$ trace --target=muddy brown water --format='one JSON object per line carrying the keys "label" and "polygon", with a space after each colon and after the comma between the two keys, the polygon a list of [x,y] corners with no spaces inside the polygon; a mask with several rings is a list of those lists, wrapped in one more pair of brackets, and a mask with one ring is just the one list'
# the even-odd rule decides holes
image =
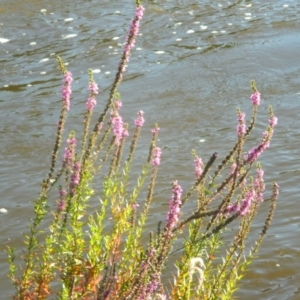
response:
{"label": "muddy brown water", "polygon": [[[177,178],[186,190],[193,176],[193,163],[190,149],[195,149],[205,162],[215,150],[221,156],[227,153],[235,138],[236,115],[235,111],[238,106],[249,114],[251,107],[249,100],[249,81],[255,78],[263,99],[253,142],[257,142],[268,118],[267,109],[271,103],[279,120],[271,146],[261,159],[269,192],[273,180],[279,183],[281,192],[273,224],[267,235],[257,258],[242,282],[241,288],[235,296],[239,299],[300,299],[299,204],[300,181],[299,128],[300,96],[300,3],[294,0],[238,1],[145,1],[146,11],[136,49],[133,51],[129,67],[120,90],[124,105],[122,112],[126,121],[132,122],[140,109],[145,110],[146,122],[144,132],[145,136],[155,122],[161,127],[160,144],[164,150],[158,185],[159,196],[156,197],[151,221],[154,225],[162,218],[161,211],[167,208],[170,193],[169,186]],[[108,90],[118,64],[123,42],[133,11],[132,1],[69,1],[0,0],[0,125],[1,131],[0,154],[0,192],[1,198],[0,207],[8,211],[0,214],[1,233],[0,254],[0,299],[6,299],[13,290],[7,277],[8,268],[5,249],[8,244],[19,248],[23,246],[21,233],[27,233],[28,218],[32,215],[32,199],[38,195],[40,182],[47,171],[53,138],[59,111],[61,76],[56,66],[55,55],[63,57],[74,76],[74,97],[69,118],[70,126],[80,131],[87,84],[86,69],[91,68],[96,69],[95,78],[102,91],[98,98],[98,113],[107,99]],[[267,209],[265,205],[254,223],[254,230],[259,230]],[[147,149],[147,137],[143,141],[146,148],[140,147],[138,154],[141,158]]]}

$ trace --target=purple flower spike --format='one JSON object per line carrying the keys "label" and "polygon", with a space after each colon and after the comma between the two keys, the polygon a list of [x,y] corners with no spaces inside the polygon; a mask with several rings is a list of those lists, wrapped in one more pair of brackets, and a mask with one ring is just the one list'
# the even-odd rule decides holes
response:
{"label": "purple flower spike", "polygon": [[73,170],[73,172],[71,176],[70,189],[70,193],[72,197],[75,193],[75,189],[78,185],[80,180],[80,174],[81,166],[80,162],[76,162],[74,165]]}
{"label": "purple flower spike", "polygon": [[92,111],[95,107],[97,103],[95,97],[98,94],[99,90],[97,84],[93,81],[89,83],[89,87],[88,88],[90,92],[90,96],[88,98],[86,102],[86,108],[88,111]]}
{"label": "purple flower spike", "polygon": [[[131,21],[129,32],[126,38],[126,44],[124,48],[124,58],[127,63],[129,60],[130,53],[132,49],[135,45],[135,39],[139,32],[140,22],[141,18],[142,19],[144,12],[145,8],[141,5],[136,8],[135,18]],[[127,66],[123,65],[121,71],[121,72],[125,72]]]}
{"label": "purple flower spike", "polygon": [[65,165],[69,166],[67,167],[71,167],[73,166],[73,162],[75,158],[75,149],[77,141],[75,137],[69,137],[71,138],[67,139],[67,144],[68,144],[66,148],[65,149],[63,161]]}
{"label": "purple flower spike", "polygon": [[145,8],[141,5],[142,6],[138,6],[136,10],[136,14],[135,14],[138,19],[141,20],[144,14],[144,12]]}
{"label": "purple flower spike", "polygon": [[125,137],[129,135],[128,132],[128,131],[125,127],[124,123],[121,116],[117,113],[119,112],[115,112],[113,116],[112,118],[111,116],[111,122],[113,126],[113,133],[115,136],[116,137],[115,142],[116,145],[119,145],[121,140]]}
{"label": "purple flower spike", "polygon": [[247,192],[245,198],[242,200],[240,208],[240,215],[244,216],[245,215],[249,212],[251,206],[252,200],[253,202],[255,195],[255,191],[253,190],[251,190]]}
{"label": "purple flower spike", "polygon": [[89,97],[86,102],[86,109],[90,111],[92,111],[95,107],[97,103],[95,98],[92,96],[93,97]]}
{"label": "purple flower spike", "polygon": [[160,162],[162,151],[160,147],[156,147],[153,151],[153,157],[152,164],[153,166],[157,166],[160,165]]}
{"label": "purple flower spike", "polygon": [[270,141],[273,135],[274,130],[274,126],[278,123],[278,119],[272,114],[269,121],[270,126],[269,126],[267,131],[263,133],[263,137],[259,145],[251,149],[248,153],[244,158],[247,162],[251,163],[255,161],[270,145]]}
{"label": "purple flower spike", "polygon": [[58,206],[57,209],[59,212],[63,212],[66,208],[66,203],[65,199],[66,191],[62,189],[59,190],[60,197],[58,202]]}
{"label": "purple flower spike", "polygon": [[238,122],[237,129],[237,136],[240,137],[244,136],[246,132],[245,117],[246,116],[245,113],[241,112],[238,113],[238,119],[237,117]]}
{"label": "purple flower spike", "polygon": [[62,95],[64,104],[67,110],[71,109],[70,108],[70,100],[72,91],[71,88],[71,84],[73,80],[71,72],[65,72],[63,80],[64,84],[62,88]]}
{"label": "purple flower spike", "polygon": [[92,94],[97,95],[99,91],[98,85],[94,82],[90,82],[89,85],[89,90],[90,90]]}
{"label": "purple flower spike", "polygon": [[257,91],[253,93],[250,97],[250,98],[252,102],[252,104],[256,106],[260,104],[261,99],[260,96],[261,94]]}
{"label": "purple flower spike", "polygon": [[265,185],[263,175],[264,175],[264,171],[260,168],[257,169],[257,174],[256,178],[254,182],[254,186],[256,193],[256,199],[261,202],[265,201],[264,200],[264,194],[263,194],[265,190]]}
{"label": "purple flower spike", "polygon": [[194,161],[195,167],[195,175],[197,179],[199,179],[203,172],[203,165],[204,165],[202,161],[202,159],[197,157],[197,159],[196,157]]}
{"label": "purple flower spike", "polygon": [[169,210],[167,214],[166,221],[166,228],[169,229],[173,229],[176,225],[178,221],[179,217],[180,208],[182,203],[181,200],[182,193],[183,191],[181,187],[178,183],[178,181],[174,181],[173,184],[173,194],[171,199],[169,203]]}
{"label": "purple flower spike", "polygon": [[68,72],[65,73],[64,76],[63,82],[68,85],[72,85],[71,84],[73,80],[72,75],[72,73],[68,71]]}
{"label": "purple flower spike", "polygon": [[262,141],[259,145],[253,148],[246,154],[244,158],[248,163],[252,163],[256,160],[257,160],[260,155],[269,147],[269,141]]}
{"label": "purple flower spike", "polygon": [[240,205],[237,203],[232,203],[234,204],[229,204],[225,210],[224,209],[224,214],[232,214],[237,212],[240,211]]}
{"label": "purple flower spike", "polygon": [[147,292],[146,292],[149,296],[153,295],[154,292],[158,289],[159,285],[159,278],[157,274],[151,274],[151,280],[147,285]]}
{"label": "purple flower spike", "polygon": [[254,190],[249,190],[246,194],[244,198],[241,202],[240,204],[237,202],[228,205],[226,209],[225,209],[223,213],[227,215],[228,214],[239,213],[239,215],[244,216],[248,213],[251,207],[252,201],[254,201],[255,197],[256,194]]}
{"label": "purple flower spike", "polygon": [[142,127],[145,121],[144,116],[144,112],[140,110],[138,113],[138,117],[134,122],[137,127]]}
{"label": "purple flower spike", "polygon": [[61,212],[65,211],[66,207],[66,203],[65,200],[61,199],[60,199],[58,204],[57,209],[60,213]]}

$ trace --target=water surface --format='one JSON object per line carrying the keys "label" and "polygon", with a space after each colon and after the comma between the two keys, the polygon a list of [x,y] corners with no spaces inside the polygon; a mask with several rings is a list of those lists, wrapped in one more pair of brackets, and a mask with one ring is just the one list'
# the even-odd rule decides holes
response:
{"label": "water surface", "polygon": [[[196,149],[205,162],[215,150],[222,156],[228,151],[235,138],[236,115],[235,110],[238,106],[250,113],[249,81],[255,78],[263,98],[255,133],[258,140],[267,122],[267,107],[272,104],[279,121],[270,149],[261,159],[266,176],[267,187],[270,191],[272,181],[279,182],[281,193],[273,224],[260,250],[260,256],[252,265],[236,297],[246,299],[299,299],[300,286],[299,263],[299,214],[297,210],[300,170],[298,113],[300,109],[299,95],[300,67],[299,51],[300,47],[300,26],[299,22],[300,4],[296,0],[260,1],[145,1],[146,11],[136,49],[132,53],[131,62],[120,90],[124,106],[122,111],[126,122],[132,122],[140,108],[145,111],[146,121],[143,140],[146,146],[148,131],[156,121],[161,128],[160,144],[164,149],[163,159],[158,187],[160,194],[154,201],[153,224],[162,218],[160,211],[168,204],[170,192],[167,188],[174,179],[179,179],[185,190],[193,176],[193,162],[190,149]],[[128,26],[133,13],[132,1],[96,1],[68,0],[64,1],[0,0],[0,52],[1,56],[0,89],[0,117],[1,139],[0,149],[1,193],[1,207],[8,211],[0,214],[1,231],[0,280],[1,291],[8,293],[13,290],[8,285],[6,255],[3,251],[8,244],[17,247],[22,245],[21,233],[27,233],[28,218],[32,215],[32,199],[39,194],[39,185],[47,170],[59,111],[61,76],[56,66],[55,56],[60,55],[68,64],[68,68],[74,75],[74,96],[69,121],[76,129],[80,129],[88,79],[86,73],[88,68],[98,69],[95,78],[102,91],[98,98],[98,113],[107,101],[108,89],[113,80]],[[259,230],[264,219],[264,207],[253,228]],[[138,155],[144,156],[141,149]]]}

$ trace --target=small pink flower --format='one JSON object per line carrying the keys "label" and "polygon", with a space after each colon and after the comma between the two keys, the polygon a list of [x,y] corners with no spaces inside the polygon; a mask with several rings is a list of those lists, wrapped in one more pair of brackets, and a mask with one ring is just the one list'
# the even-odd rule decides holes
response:
{"label": "small pink flower", "polygon": [[276,183],[274,183],[274,190],[275,188],[274,192],[274,196],[277,197],[279,194],[279,185]]}
{"label": "small pink flower", "polygon": [[139,206],[139,204],[135,203],[133,205],[132,203],[132,208],[133,210],[137,210],[137,209]]}
{"label": "small pink flower", "polygon": [[122,104],[121,100],[117,100],[115,103],[115,107],[118,111],[122,106]]}
{"label": "small pink flower", "polygon": [[99,133],[102,129],[103,127],[103,122],[102,122],[98,124],[97,129]]}
{"label": "small pink flower", "polygon": [[160,128],[158,127],[156,127],[151,130],[151,131],[153,134],[157,134],[160,130]]}
{"label": "small pink flower", "polygon": [[278,118],[274,116],[272,116],[269,121],[270,126],[273,127],[278,124]]}

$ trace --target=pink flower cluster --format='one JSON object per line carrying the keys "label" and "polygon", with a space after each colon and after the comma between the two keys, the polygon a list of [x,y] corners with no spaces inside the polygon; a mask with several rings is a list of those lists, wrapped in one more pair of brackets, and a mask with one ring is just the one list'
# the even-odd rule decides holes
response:
{"label": "pink flower cluster", "polygon": [[65,199],[66,191],[62,189],[60,189],[59,192],[60,198],[59,198],[57,210],[60,212],[64,211],[66,207],[66,203]]}
{"label": "pink flower cluster", "polygon": [[245,117],[245,113],[242,112],[238,112],[238,116],[237,121],[238,119],[237,132],[237,136],[240,137],[244,136],[246,132]]}
{"label": "pink flower cluster", "polygon": [[195,169],[195,175],[197,179],[199,179],[203,172],[203,168],[204,164],[203,165],[202,159],[197,157],[197,158],[194,159]]}
{"label": "pink flower cluster", "polygon": [[181,201],[182,193],[183,191],[181,187],[178,183],[178,181],[174,181],[173,184],[173,194],[171,199],[169,203],[169,210],[166,217],[166,228],[169,229],[173,229],[176,225],[178,221],[179,217],[179,214],[182,202]]}
{"label": "pink flower cluster", "polygon": [[264,199],[263,194],[265,189],[265,185],[263,177],[264,173],[264,171],[259,167],[257,170],[257,175],[255,180],[254,181],[254,186],[245,193],[243,200],[239,203],[238,202],[228,205],[224,212],[226,214],[235,213],[239,212],[238,213],[243,216],[247,214],[249,211],[252,202],[263,202]]}
{"label": "pink flower cluster", "polygon": [[70,189],[70,194],[72,197],[75,193],[75,188],[78,186],[80,179],[81,164],[80,162],[76,162],[73,166],[72,174],[70,179],[71,179],[69,187]]}
{"label": "pink flower cluster", "polygon": [[142,127],[145,121],[144,116],[144,112],[140,110],[138,113],[138,117],[134,122],[137,127]]}
{"label": "pink flower cluster", "polygon": [[151,130],[152,134],[157,134],[160,130],[160,128],[158,127],[156,127]]}
{"label": "pink flower cluster", "polygon": [[91,93],[86,102],[86,106],[87,110],[92,111],[96,105],[97,103],[95,97],[95,95],[97,95],[99,91],[97,84],[94,82],[90,82],[89,85],[89,90]]}
{"label": "pink flower cluster", "polygon": [[249,211],[251,206],[252,201],[254,201],[255,197],[256,194],[254,189],[250,189],[252,190],[247,191],[244,197],[240,203],[237,202],[229,205],[228,206],[225,210],[224,212],[225,214],[236,213],[240,213],[238,214],[242,216],[246,215]]}
{"label": "pink flower cluster", "polygon": [[92,111],[95,107],[97,103],[95,97],[91,96],[89,97],[88,98],[86,102],[86,109],[90,111]]}
{"label": "pink flower cluster", "polygon": [[64,164],[69,167],[72,168],[74,160],[75,160],[75,150],[77,142],[76,138],[74,137],[69,137],[71,138],[67,139],[67,147],[65,148],[63,160]]}
{"label": "pink flower cluster", "polygon": [[118,145],[119,145],[121,140],[125,137],[129,135],[128,131],[125,127],[125,125],[122,119],[122,118],[117,111],[113,112],[112,113],[111,122],[113,126],[113,133],[116,139],[115,140],[115,144]]}
{"label": "pink flower cluster", "polygon": [[254,147],[246,154],[244,158],[247,162],[252,163],[257,160],[260,155],[269,147],[269,140],[267,140],[267,132],[265,132],[264,135],[265,138],[264,139],[258,146]]}
{"label": "pink flower cluster", "polygon": [[118,100],[114,102],[114,103],[116,110],[118,110],[122,107],[122,103],[121,100]]}
{"label": "pink flower cluster", "polygon": [[156,147],[153,151],[153,155],[152,164],[154,166],[156,166],[160,165],[161,159],[161,157],[162,151],[160,147]]}
{"label": "pink flower cluster", "polygon": [[[136,8],[135,18],[131,21],[131,25],[129,31],[129,33],[126,39],[127,41],[127,48],[125,48],[125,52],[129,54],[129,53],[131,50],[135,45],[135,38],[138,34],[139,33],[140,21],[142,18],[143,17],[145,8],[141,5]],[[128,40],[131,38],[131,41]]]}
{"label": "pink flower cluster", "polygon": [[70,108],[70,100],[72,91],[71,88],[71,84],[73,80],[71,72],[66,72],[64,75],[63,82],[64,84],[62,88],[62,96],[64,104],[67,110],[71,109]]}
{"label": "pink flower cluster", "polygon": [[248,190],[246,194],[244,199],[241,202],[239,211],[242,216],[246,215],[249,211],[251,206],[251,204],[254,199],[256,192],[255,194],[255,190]]}
{"label": "pink flower cluster", "polygon": [[93,81],[89,83],[89,88],[88,88],[90,92],[94,95],[97,95],[99,91],[99,89],[97,83],[96,83]]}
{"label": "pink flower cluster", "polygon": [[277,117],[272,115],[269,120],[269,124],[272,128],[276,125],[278,124],[278,118]]}
{"label": "pink flower cluster", "polygon": [[254,187],[256,191],[256,200],[262,202],[264,201],[264,197],[265,185],[263,175],[264,175],[264,171],[260,168],[257,169],[257,174],[256,178],[254,182]]}
{"label": "pink flower cluster", "polygon": [[[80,172],[81,166],[80,162],[76,162],[75,151],[77,141],[75,137],[71,135],[67,140],[67,146],[65,149],[63,161],[64,166],[66,166],[71,173],[70,180],[69,189],[71,197],[72,196],[74,196],[76,187],[79,183],[80,179]],[[62,199],[63,192],[62,190],[60,194]],[[62,203],[62,201],[59,202]]]}
{"label": "pink flower cluster", "polygon": [[150,276],[151,280],[148,283],[146,289],[146,295],[148,295],[148,297],[142,298],[138,298],[141,299],[149,299],[153,298],[151,296],[158,290],[160,281],[159,275],[156,273],[152,273]]}
{"label": "pink flower cluster", "polygon": [[257,91],[256,91],[252,94],[251,94],[250,98],[252,102],[252,104],[256,106],[259,105],[260,105],[261,97],[260,99],[261,94]]}

